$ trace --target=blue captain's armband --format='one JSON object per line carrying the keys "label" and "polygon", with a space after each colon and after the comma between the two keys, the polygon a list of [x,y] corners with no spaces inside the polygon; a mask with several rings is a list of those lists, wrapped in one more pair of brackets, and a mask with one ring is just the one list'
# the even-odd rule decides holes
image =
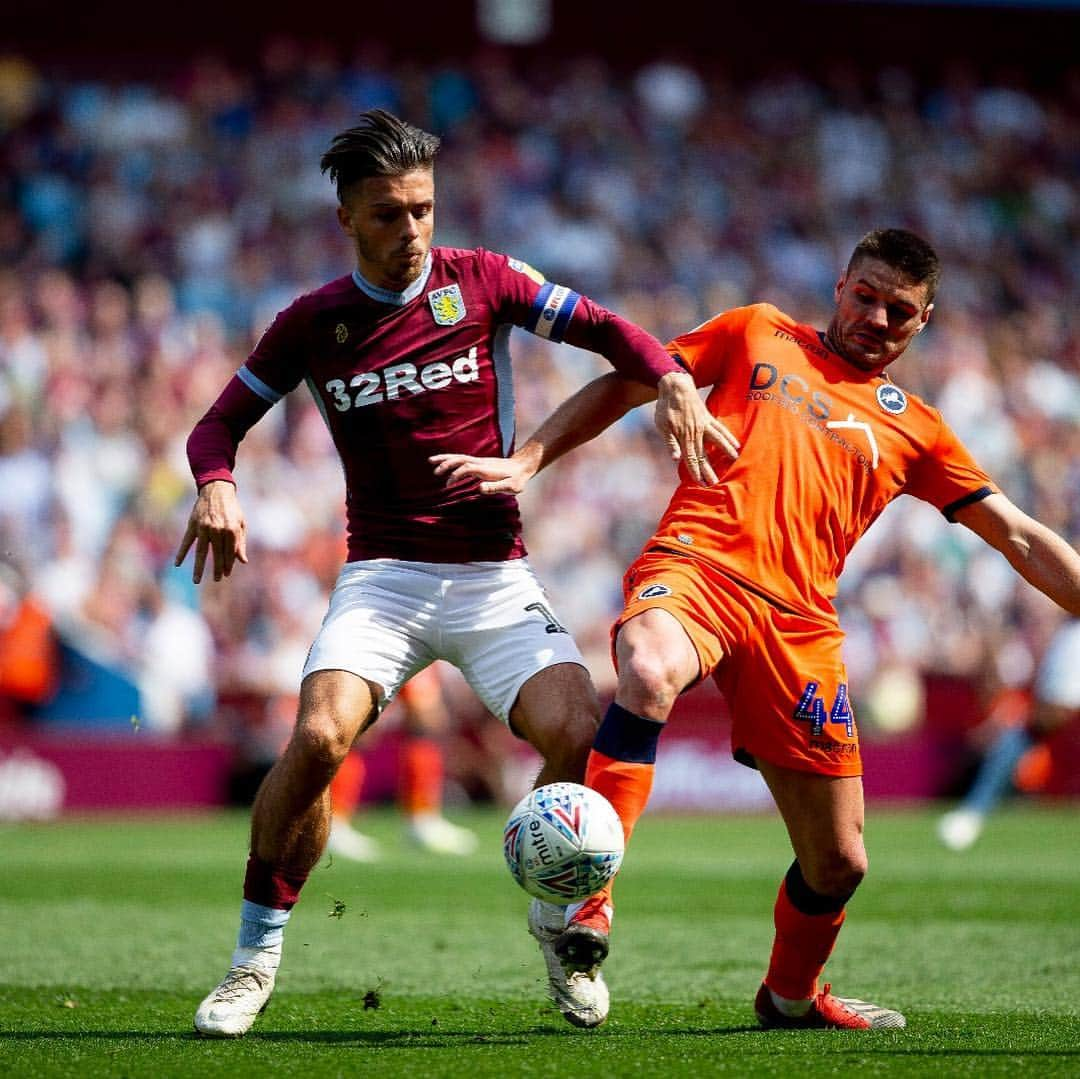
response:
{"label": "blue captain's armband", "polygon": [[580,294],[564,286],[550,283],[544,284],[539,290],[530,308],[529,315],[524,328],[537,335],[556,342],[561,342],[574,311],[581,298]]}

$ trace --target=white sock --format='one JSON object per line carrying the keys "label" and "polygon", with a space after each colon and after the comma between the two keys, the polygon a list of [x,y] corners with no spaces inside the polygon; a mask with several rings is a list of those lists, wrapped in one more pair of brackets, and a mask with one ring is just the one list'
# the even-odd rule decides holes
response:
{"label": "white sock", "polygon": [[276,946],[265,948],[254,948],[239,946],[235,947],[231,960],[230,967],[256,967],[268,973],[276,973],[281,959],[281,945],[279,942]]}
{"label": "white sock", "polygon": [[290,911],[266,907],[244,899],[241,909],[241,921],[237,944],[232,957],[232,966],[255,966],[270,972],[276,971],[280,963],[285,925],[290,917]]}
{"label": "white sock", "polygon": [[785,1017],[798,1018],[804,1016],[808,1013],[813,1002],[813,998],[803,999],[791,999],[780,996],[769,988],[769,994],[774,1005]]}

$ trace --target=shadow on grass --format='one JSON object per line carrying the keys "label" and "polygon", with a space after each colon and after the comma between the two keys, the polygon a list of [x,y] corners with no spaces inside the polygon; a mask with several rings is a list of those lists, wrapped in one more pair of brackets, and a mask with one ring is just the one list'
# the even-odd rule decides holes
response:
{"label": "shadow on grass", "polygon": [[[601,1037],[607,1039],[640,1038],[642,1031],[613,1029],[587,1031],[549,1026],[539,1026],[515,1032],[492,1033],[466,1030],[364,1031],[349,1030],[299,1031],[256,1030],[239,1039],[201,1037],[194,1032],[93,1030],[65,1031],[21,1031],[0,1033],[0,1041],[41,1042],[75,1041],[81,1042],[94,1040],[213,1045],[295,1043],[339,1045],[350,1044],[391,1048],[433,1048],[450,1045],[526,1045],[541,1039],[580,1039],[584,1037]],[[740,1026],[662,1031],[665,1037],[709,1037],[760,1032],[758,1026]]]}
{"label": "shadow on grass", "polygon": [[[331,1030],[316,1031],[254,1030],[241,1039],[204,1038],[191,1031],[88,1030],[71,1031],[7,1031],[0,1033],[0,1043],[111,1042],[207,1046],[208,1051],[227,1051],[230,1045],[244,1045],[247,1053],[259,1046],[292,1045],[352,1046],[388,1050],[464,1048],[468,1046],[525,1047],[544,1042],[599,1038],[609,1041],[638,1040],[659,1035],[667,1042],[752,1034],[760,1036],[754,1048],[769,1041],[807,1038],[810,1032],[786,1032],[764,1031],[757,1025],[650,1030],[609,1028],[586,1031],[545,1025],[515,1031],[489,1032],[459,1029],[455,1030],[424,1029],[388,1031]],[[969,1058],[1015,1058],[1053,1060],[1080,1060],[1080,1048],[1046,1049],[1033,1048],[921,1046],[906,1044],[904,1035],[883,1036],[877,1032],[831,1032],[828,1051],[839,1056],[883,1053],[900,1057]],[[846,1045],[838,1039],[854,1039]],[[813,1032],[813,1037],[822,1037],[822,1032]],[[222,1050],[210,1049],[219,1044]]]}
{"label": "shadow on grass", "polygon": [[[435,1047],[448,1044],[528,1045],[541,1040],[578,1040],[591,1037],[612,1040],[644,1037],[642,1030],[620,1030],[616,1028],[589,1030],[543,1026],[512,1032],[489,1033],[464,1031],[370,1032],[361,1033],[339,1031],[309,1032],[266,1032],[256,1035],[260,1040],[268,1042],[301,1042],[305,1041],[335,1043],[354,1042],[361,1044],[379,1044],[385,1047]],[[654,1031],[649,1036],[661,1035],[666,1038],[688,1037],[693,1038],[723,1036],[759,1031],[759,1027],[742,1026]]]}

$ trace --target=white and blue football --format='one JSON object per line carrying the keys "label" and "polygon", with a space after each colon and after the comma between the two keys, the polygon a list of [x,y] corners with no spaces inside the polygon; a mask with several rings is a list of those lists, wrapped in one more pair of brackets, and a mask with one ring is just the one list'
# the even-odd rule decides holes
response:
{"label": "white and blue football", "polygon": [[585,899],[599,891],[618,871],[624,854],[624,835],[618,815],[608,800],[597,791],[577,783],[559,782],[535,788],[511,810],[504,831],[503,844],[504,856],[513,878],[530,895],[549,902],[564,905]]}

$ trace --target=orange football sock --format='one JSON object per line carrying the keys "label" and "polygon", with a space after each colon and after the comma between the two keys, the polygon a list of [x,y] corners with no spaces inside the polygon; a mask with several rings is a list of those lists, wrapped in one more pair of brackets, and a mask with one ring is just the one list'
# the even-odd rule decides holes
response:
{"label": "orange football sock", "polygon": [[[605,796],[618,813],[627,845],[639,818],[646,808],[653,784],[657,743],[664,724],[636,715],[614,703],[609,708],[598,732],[586,765],[585,783]],[[588,899],[574,917],[575,922],[588,922],[592,916],[611,906],[611,882],[603,890]],[[602,916],[606,924],[609,919],[605,912]]]}
{"label": "orange football sock", "polygon": [[621,822],[625,840],[629,841],[635,825],[646,807],[652,789],[655,767],[653,763],[648,763],[617,760],[595,749],[590,752],[586,767],[585,784],[603,794],[616,810]]}
{"label": "orange football sock", "polygon": [[401,746],[399,782],[399,801],[404,812],[410,816],[427,813],[437,813],[441,811],[443,794],[444,762],[442,748],[437,742],[429,738],[411,736],[405,738]]}
{"label": "orange football sock", "polygon": [[1044,742],[1036,742],[1022,756],[1016,766],[1013,776],[1013,781],[1017,788],[1025,793],[1036,793],[1046,789],[1053,773],[1054,763],[1050,747]]}
{"label": "orange football sock", "polygon": [[365,772],[365,764],[362,754],[353,750],[346,755],[332,781],[330,787],[333,816],[346,820],[353,816],[359,803]]}
{"label": "orange football sock", "polygon": [[[775,936],[768,971],[764,980],[767,987],[779,996],[792,1000],[809,999],[818,992],[818,979],[832,950],[845,918],[845,904],[848,897],[836,899],[819,895],[806,885],[796,860],[780,888],[774,909]],[[800,906],[811,909],[799,909],[792,900],[792,892],[797,896]]]}

